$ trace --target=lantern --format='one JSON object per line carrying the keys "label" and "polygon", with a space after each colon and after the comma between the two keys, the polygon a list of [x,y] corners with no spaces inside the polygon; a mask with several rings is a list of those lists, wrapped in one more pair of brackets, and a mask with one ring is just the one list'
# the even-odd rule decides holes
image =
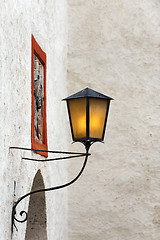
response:
{"label": "lantern", "polygon": [[87,88],[83,90],[64,99],[62,99],[67,101],[67,103],[68,111],[71,129],[73,141],[83,142],[84,143],[89,141],[90,142],[103,141],[105,132],[108,114],[109,110],[110,100],[114,100],[113,99],[107,96],[93,90],[89,88]]}

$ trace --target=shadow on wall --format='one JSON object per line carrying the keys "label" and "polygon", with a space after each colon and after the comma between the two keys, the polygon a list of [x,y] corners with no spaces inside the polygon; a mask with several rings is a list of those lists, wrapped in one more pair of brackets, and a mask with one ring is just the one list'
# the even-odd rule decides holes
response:
{"label": "shadow on wall", "polygon": [[[42,193],[39,193],[31,195],[29,204],[28,217],[26,233],[25,240],[47,240],[46,221],[46,209],[45,192],[40,192]],[[45,188],[43,178],[41,173],[39,169],[36,175],[33,182],[32,191],[43,188]]]}

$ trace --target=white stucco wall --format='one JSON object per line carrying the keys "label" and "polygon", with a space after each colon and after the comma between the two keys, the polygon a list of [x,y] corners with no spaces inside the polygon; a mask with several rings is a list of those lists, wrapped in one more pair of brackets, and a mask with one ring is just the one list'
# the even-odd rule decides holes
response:
{"label": "white stucco wall", "polygon": [[[111,104],[106,135],[104,144],[94,144],[91,148],[92,155],[81,179],[69,189],[69,240],[156,240],[160,239],[160,167],[159,150],[160,108],[159,99],[160,85],[159,81],[160,71],[160,1],[156,0],[131,1],[119,0],[112,1],[106,0],[68,0],[69,8],[69,38],[68,67],[68,94],[71,94],[88,86],[115,99]],[[77,160],[70,162],[70,178],[80,167],[82,162]],[[83,150],[79,143],[72,145],[71,149]]]}
{"label": "white stucco wall", "polygon": [[[84,174],[78,182],[68,188],[69,204],[69,212],[67,205],[67,190],[46,193],[47,217],[47,228],[48,240],[97,240],[101,239],[126,240],[158,240],[160,236],[160,210],[159,139],[160,115],[159,94],[160,86],[159,82],[160,70],[159,64],[160,54],[159,48],[160,44],[160,4],[158,0],[130,1],[118,0],[114,1],[104,0],[68,0],[69,34],[67,34],[67,5],[66,0],[29,0],[18,1],[1,1],[0,16],[0,103],[0,149],[1,153],[0,162],[0,215],[0,240],[20,240],[25,239],[26,224],[17,224],[19,231],[11,233],[11,213],[13,201],[30,191],[35,174],[40,168],[43,177],[45,186],[48,187],[66,182],[67,177],[66,168],[69,172],[68,180],[73,178],[81,168],[83,160],[75,160],[65,161],[47,164],[21,161],[21,157],[38,156],[33,153],[16,150],[9,151],[10,146],[31,147],[31,33],[35,38],[47,55],[47,113],[48,145],[49,149],[68,150],[68,141],[72,142],[67,134],[69,130],[65,105],[61,99],[88,86],[89,87],[108,95],[116,99],[111,104],[106,135],[105,144],[94,144],[91,148],[91,156]],[[19,210],[28,210],[29,197],[20,204]],[[70,150],[85,151],[82,145],[78,144],[70,145]],[[68,57],[68,66],[66,61],[67,41],[69,46]],[[17,182],[15,196],[13,190],[13,182]],[[66,85],[66,67],[68,72]],[[69,217],[69,225],[67,225],[67,217]],[[69,237],[67,233],[69,229]]]}
{"label": "white stucco wall", "polygon": [[[66,171],[67,163],[47,163],[47,164],[23,161],[20,157],[24,156],[29,157],[38,155],[33,153],[16,150],[9,151],[9,146],[31,147],[31,34],[33,34],[40,46],[47,53],[47,118],[48,140],[48,148],[61,150],[67,147],[67,137],[65,131],[65,119],[63,116],[66,110],[65,104],[60,101],[66,96],[66,88],[65,84],[66,72],[67,33],[67,8],[65,0],[58,1],[54,0],[38,0],[34,1],[22,0],[10,0],[6,1],[1,1],[0,14],[0,106],[0,130],[1,134],[0,143],[0,205],[0,240],[8,240],[13,239],[20,240],[25,239],[26,223],[21,224],[17,223],[18,232],[14,231],[11,237],[11,213],[13,201],[30,191],[32,186],[32,182],[37,171],[41,169],[45,187],[49,187],[66,182],[67,176]],[[47,220],[47,228],[48,240],[52,240],[67,239],[67,192],[64,190],[46,194]],[[29,198],[23,200],[18,209],[20,210],[27,210],[29,201]],[[13,184],[15,180],[17,184],[14,198],[13,194]]]}

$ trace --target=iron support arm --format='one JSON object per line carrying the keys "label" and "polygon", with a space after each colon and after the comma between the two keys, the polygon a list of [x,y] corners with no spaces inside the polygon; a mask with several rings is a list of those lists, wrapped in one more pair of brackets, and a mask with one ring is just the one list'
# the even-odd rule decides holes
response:
{"label": "iron support arm", "polygon": [[[76,181],[77,181],[79,177],[80,177],[83,172],[87,162],[89,154],[89,149],[91,145],[92,144],[89,144],[85,146],[86,148],[86,153],[77,153],[78,154],[79,158],[80,157],[79,155],[84,156],[85,156],[85,159],[82,167],[80,171],[76,177],[72,180],[69,182],[65,184],[49,188],[45,189],[36,190],[28,193],[19,198],[15,203],[12,209],[12,232],[13,230],[13,226],[15,227],[18,232],[18,230],[16,226],[15,222],[23,223],[23,222],[27,221],[28,215],[29,214],[25,211],[24,210],[19,213],[21,217],[24,215],[25,215],[23,220],[20,220],[16,218],[16,208],[19,203],[25,198],[33,194],[39,193],[42,192],[46,192],[54,190],[56,190],[67,187],[72,184]],[[32,149],[27,149],[23,148],[11,147],[13,150],[13,148],[17,149],[30,150],[34,150]],[[58,153],[63,153],[58,151],[48,151],[50,152]],[[66,159],[66,157],[62,158],[59,159]],[[65,154],[70,152],[63,152]],[[77,154],[75,153],[70,153],[71,154]],[[37,150],[38,152],[41,150]],[[53,159],[56,160],[58,159]],[[30,160],[32,160],[31,158]],[[43,161],[45,161],[44,159]],[[75,158],[75,155],[74,156]],[[47,159],[46,160],[47,162]]]}

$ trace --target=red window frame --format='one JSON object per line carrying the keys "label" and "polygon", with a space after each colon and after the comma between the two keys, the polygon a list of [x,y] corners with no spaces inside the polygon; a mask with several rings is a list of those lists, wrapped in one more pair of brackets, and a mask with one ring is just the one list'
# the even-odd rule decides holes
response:
{"label": "red window frame", "polygon": [[[31,145],[32,149],[44,150],[48,150],[47,137],[47,132],[46,113],[46,54],[41,48],[35,39],[33,35],[32,36],[32,44],[31,63],[31,106]],[[44,100],[43,125],[43,143],[36,141],[34,134],[34,94],[34,54],[38,57],[44,68]],[[46,152],[35,152],[43,156],[48,157],[48,153]]]}

